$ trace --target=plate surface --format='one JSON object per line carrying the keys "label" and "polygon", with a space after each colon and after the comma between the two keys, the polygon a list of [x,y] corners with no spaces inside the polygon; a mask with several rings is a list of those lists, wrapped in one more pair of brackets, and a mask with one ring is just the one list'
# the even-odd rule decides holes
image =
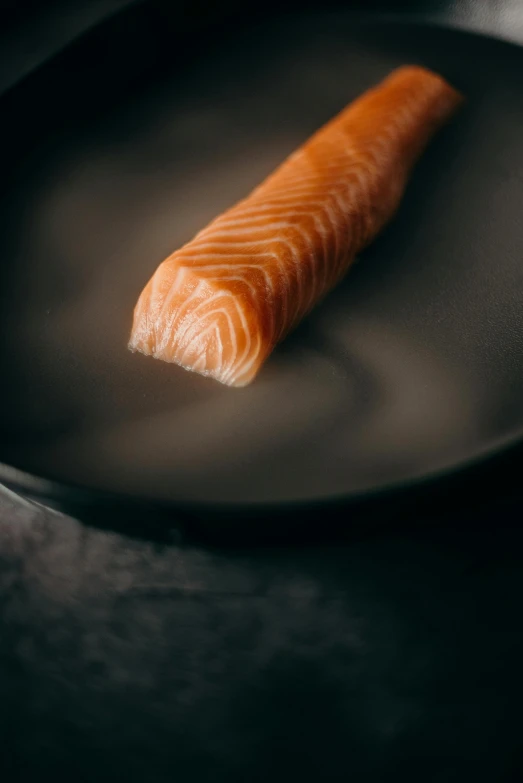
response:
{"label": "plate surface", "polygon": [[[162,501],[248,503],[317,500],[358,494],[456,468],[523,436],[523,50],[513,45],[443,28],[356,20],[348,14],[329,12],[270,17],[208,32],[174,39],[157,23],[128,30],[122,20],[82,41],[2,99],[6,130],[2,162],[0,300],[0,367],[3,401],[0,412],[0,460],[36,474],[87,487]],[[243,196],[322,123],[397,65],[413,61],[438,70],[467,95],[467,104],[457,119],[438,136],[417,168],[397,218],[320,308],[277,350],[252,386],[237,391],[126,350],[134,302],[158,263],[218,213]]]}

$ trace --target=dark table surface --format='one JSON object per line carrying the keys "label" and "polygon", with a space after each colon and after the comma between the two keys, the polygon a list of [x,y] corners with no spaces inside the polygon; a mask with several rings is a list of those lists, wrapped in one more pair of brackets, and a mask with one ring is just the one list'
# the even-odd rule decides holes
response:
{"label": "dark table surface", "polygon": [[[132,518],[91,509],[77,518],[46,509],[1,487],[0,501],[0,780],[63,780],[194,781],[336,780],[373,781],[523,781],[522,697],[523,497],[518,488],[521,457],[516,454],[490,474],[488,467],[460,487],[438,489],[438,502],[399,507],[386,524],[375,524],[384,507],[361,512],[354,526],[351,508],[337,512],[344,532],[335,540],[268,546],[233,546],[230,537],[223,543],[156,535],[148,541],[148,512],[137,509]],[[7,37],[18,54],[2,69],[5,88],[103,13],[104,2],[77,13],[66,3],[71,24],[45,36],[49,46],[35,51],[29,29],[50,19],[35,2],[22,25],[17,14]],[[404,4],[406,11],[523,41],[523,9],[520,2],[472,2]],[[489,501],[476,491],[490,486]],[[122,3],[105,3],[109,11]]]}

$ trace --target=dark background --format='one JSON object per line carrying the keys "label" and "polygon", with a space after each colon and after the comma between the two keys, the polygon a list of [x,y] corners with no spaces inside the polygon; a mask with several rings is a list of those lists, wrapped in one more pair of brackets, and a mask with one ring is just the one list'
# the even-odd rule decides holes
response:
{"label": "dark background", "polygon": [[[332,525],[318,509],[307,513],[308,537],[300,536],[301,518],[294,520],[294,534],[277,544],[255,545],[224,520],[204,529],[185,531],[184,520],[169,517],[152,522],[145,510],[77,509],[76,515],[89,524],[21,499],[6,489],[0,489],[0,780],[76,780],[181,781],[384,781],[518,781],[523,779],[522,662],[523,537],[521,533],[520,455],[515,453],[481,471],[421,493],[360,508],[338,508]],[[66,42],[115,9],[119,3],[1,3],[2,89],[8,89]],[[523,13],[518,26],[513,3],[478,3],[402,3],[406,11],[523,39]]]}

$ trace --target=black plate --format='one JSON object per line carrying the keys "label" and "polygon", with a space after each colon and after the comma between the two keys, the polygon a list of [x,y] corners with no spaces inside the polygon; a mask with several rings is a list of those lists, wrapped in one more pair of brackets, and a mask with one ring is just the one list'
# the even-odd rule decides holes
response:
{"label": "black plate", "polygon": [[[523,50],[510,44],[444,28],[360,19],[338,11],[274,14],[183,31],[156,10],[137,9],[99,28],[10,92],[0,101],[6,142],[2,145],[0,365],[4,400],[0,411],[1,461],[26,471],[83,487],[164,502],[254,504],[352,497],[455,469],[518,440],[523,434],[523,143]],[[418,167],[396,220],[325,303],[276,351],[254,384],[236,391],[125,350],[135,299],[159,261],[219,212],[243,195],[323,122],[395,66],[414,61],[438,70],[467,95],[468,103],[455,122],[441,133]]]}

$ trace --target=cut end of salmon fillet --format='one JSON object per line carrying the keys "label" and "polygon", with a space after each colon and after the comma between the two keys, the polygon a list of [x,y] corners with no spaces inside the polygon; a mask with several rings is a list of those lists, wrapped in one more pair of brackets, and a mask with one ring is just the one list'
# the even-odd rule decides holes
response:
{"label": "cut end of salmon fillet", "polygon": [[229,386],[243,387],[252,381],[262,363],[263,342],[261,325],[257,313],[241,295],[235,294],[185,267],[170,263],[171,269],[166,269],[159,285],[157,275],[150,281],[142,293],[135,308],[132,332],[128,347],[132,352],[139,352],[212,378]]}

